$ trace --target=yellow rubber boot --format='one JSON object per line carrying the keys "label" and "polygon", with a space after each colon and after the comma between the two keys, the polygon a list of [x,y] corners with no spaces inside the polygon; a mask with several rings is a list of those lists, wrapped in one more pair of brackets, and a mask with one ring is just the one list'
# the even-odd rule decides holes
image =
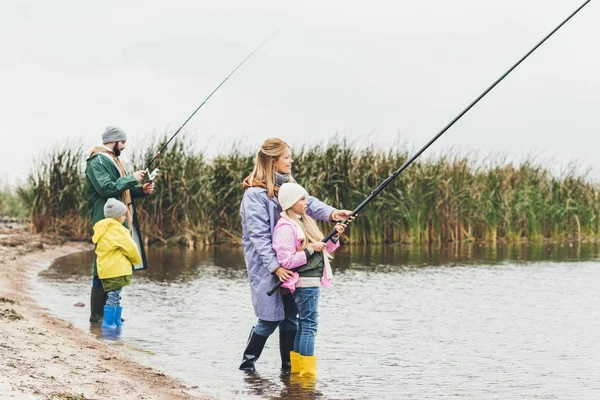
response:
{"label": "yellow rubber boot", "polygon": [[305,356],[299,355],[301,361],[300,366],[299,376],[316,377],[316,372],[317,356]]}
{"label": "yellow rubber boot", "polygon": [[296,374],[300,372],[300,354],[296,352],[292,351],[290,353],[291,370],[290,373],[292,374]]}

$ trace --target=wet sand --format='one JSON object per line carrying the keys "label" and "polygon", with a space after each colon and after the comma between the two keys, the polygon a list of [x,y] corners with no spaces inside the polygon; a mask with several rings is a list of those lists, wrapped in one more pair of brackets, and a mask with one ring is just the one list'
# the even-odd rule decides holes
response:
{"label": "wet sand", "polygon": [[76,328],[71,324],[49,315],[43,306],[33,301],[31,283],[34,276],[54,259],[73,252],[90,250],[92,245],[85,243],[61,242],[61,240],[26,233],[26,227],[3,224],[0,229],[0,399],[167,399],[202,399],[193,393],[195,388],[189,388],[181,382],[149,367],[143,366],[91,334]]}

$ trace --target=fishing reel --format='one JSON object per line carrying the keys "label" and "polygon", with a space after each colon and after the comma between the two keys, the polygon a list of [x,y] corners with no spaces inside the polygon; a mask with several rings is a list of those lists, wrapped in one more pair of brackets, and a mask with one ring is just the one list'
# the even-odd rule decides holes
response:
{"label": "fishing reel", "polygon": [[148,169],[146,169],[146,173],[148,174],[148,178],[149,182],[150,182],[154,181],[157,176],[159,172],[159,171],[158,167],[151,172],[150,173]]}

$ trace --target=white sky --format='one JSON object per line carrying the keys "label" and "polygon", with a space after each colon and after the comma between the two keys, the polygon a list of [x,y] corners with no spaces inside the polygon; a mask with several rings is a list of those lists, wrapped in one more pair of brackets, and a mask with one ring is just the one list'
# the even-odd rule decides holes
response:
{"label": "white sky", "polygon": [[[80,143],[87,148],[99,142],[105,125],[117,125],[129,133],[131,146],[144,142],[155,132],[173,132],[243,58],[276,29],[282,31],[257,53],[221,88],[189,123],[184,134],[195,137],[210,155],[225,151],[237,140],[255,149],[266,137],[278,136],[295,146],[318,143],[339,134],[361,143],[371,142],[384,147],[397,145],[399,138],[414,150],[422,146],[489,85],[583,2],[572,0],[543,0],[303,1],[133,1],[2,1],[0,8],[1,60],[0,64],[1,180],[15,183],[25,178],[34,158],[59,144]],[[452,148],[459,151],[476,150],[485,155],[503,154],[514,160],[530,154],[554,165],[574,161],[600,170],[598,113],[600,96],[600,4],[592,1],[440,139],[429,154],[440,154]]]}

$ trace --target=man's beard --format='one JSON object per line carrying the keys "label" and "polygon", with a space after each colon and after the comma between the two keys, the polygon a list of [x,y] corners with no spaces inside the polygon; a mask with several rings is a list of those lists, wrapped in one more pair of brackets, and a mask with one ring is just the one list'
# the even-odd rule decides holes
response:
{"label": "man's beard", "polygon": [[119,146],[117,141],[114,145],[113,150],[114,154],[115,152],[116,157],[119,157],[121,155],[121,151],[119,150]]}

